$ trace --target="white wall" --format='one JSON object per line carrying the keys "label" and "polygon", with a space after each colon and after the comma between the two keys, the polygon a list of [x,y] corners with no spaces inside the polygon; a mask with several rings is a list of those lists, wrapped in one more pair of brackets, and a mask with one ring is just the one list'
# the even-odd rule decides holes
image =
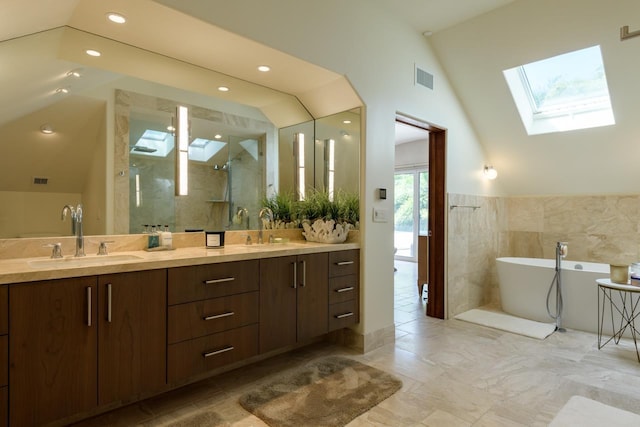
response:
{"label": "white wall", "polygon": [[428,139],[423,140],[414,141],[397,145],[395,148],[395,169],[403,169],[424,167],[428,166],[429,153],[428,150]]}
{"label": "white wall", "polygon": [[[506,194],[517,195],[637,193],[640,174],[638,166],[640,127],[637,114],[640,91],[638,72],[640,65],[640,38],[620,41],[620,26],[629,25],[631,32],[640,28],[640,2],[636,0],[519,0],[456,26],[434,34],[430,40],[475,125],[482,142],[500,174],[499,179]],[[594,45],[600,45],[617,125],[569,132],[530,136],[526,133],[502,73],[506,69]]]}
{"label": "white wall", "polygon": [[[314,2],[294,0],[267,2],[260,0],[238,0],[231,2],[220,0],[161,0],[160,2],[232,31],[346,76],[365,103],[363,163],[361,173],[361,200],[364,216],[361,220],[363,230],[361,242],[363,250],[363,311],[360,328],[364,335],[393,326],[393,223],[372,223],[372,208],[393,209],[393,197],[381,202],[375,196],[377,188],[393,189],[395,116],[397,112],[428,121],[448,129],[448,192],[484,194],[494,191],[481,179],[481,170],[485,161],[483,151],[427,41],[420,33],[397,21],[365,0],[327,0]],[[413,84],[415,63],[434,74],[434,91]]]}

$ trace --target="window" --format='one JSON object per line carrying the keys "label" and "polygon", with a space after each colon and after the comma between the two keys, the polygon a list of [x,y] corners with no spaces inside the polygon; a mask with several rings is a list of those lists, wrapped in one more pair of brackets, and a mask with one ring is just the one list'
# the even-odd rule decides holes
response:
{"label": "window", "polygon": [[529,135],[566,131],[611,125],[615,124],[600,47],[594,46],[584,49],[575,51],[505,70],[504,75],[510,89],[524,125]]}

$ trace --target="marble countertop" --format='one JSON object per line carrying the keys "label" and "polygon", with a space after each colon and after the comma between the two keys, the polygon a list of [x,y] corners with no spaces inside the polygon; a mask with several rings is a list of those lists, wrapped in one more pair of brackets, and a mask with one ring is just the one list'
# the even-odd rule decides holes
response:
{"label": "marble countertop", "polygon": [[357,249],[361,246],[357,243],[327,244],[301,241],[285,243],[242,245],[228,245],[222,248],[209,249],[204,247],[189,247],[166,251],[133,251],[113,252],[106,256],[90,255],[80,258],[66,256],[61,259],[53,259],[46,257],[21,258],[0,260],[0,284],[16,283],[115,273],[197,265],[294,255]]}

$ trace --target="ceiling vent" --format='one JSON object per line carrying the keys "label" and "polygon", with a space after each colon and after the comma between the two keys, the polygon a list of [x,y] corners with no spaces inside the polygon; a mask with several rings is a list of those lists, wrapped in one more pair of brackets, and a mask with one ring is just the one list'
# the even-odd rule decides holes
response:
{"label": "ceiling vent", "polygon": [[44,177],[33,177],[33,184],[38,185],[47,185],[48,183],[48,178]]}
{"label": "ceiling vent", "polygon": [[416,66],[415,69],[415,84],[420,85],[433,90],[433,80],[434,76],[430,73]]}

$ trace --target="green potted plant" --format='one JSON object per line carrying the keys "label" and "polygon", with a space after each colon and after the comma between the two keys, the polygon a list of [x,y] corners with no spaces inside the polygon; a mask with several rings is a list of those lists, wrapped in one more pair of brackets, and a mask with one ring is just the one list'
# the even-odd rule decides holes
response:
{"label": "green potted plant", "polygon": [[273,220],[270,224],[265,224],[265,228],[281,229],[290,228],[299,228],[299,222],[297,219],[297,202],[292,193],[287,192],[285,193],[277,193],[270,197],[264,196],[262,200],[262,206],[270,209],[273,214]]}
{"label": "green potted plant", "polygon": [[306,240],[327,243],[340,243],[346,240],[349,230],[355,228],[359,225],[359,200],[358,195],[344,191],[336,191],[333,195],[324,189],[312,189],[307,194],[304,200],[299,202],[298,212],[302,220],[303,234]]}

